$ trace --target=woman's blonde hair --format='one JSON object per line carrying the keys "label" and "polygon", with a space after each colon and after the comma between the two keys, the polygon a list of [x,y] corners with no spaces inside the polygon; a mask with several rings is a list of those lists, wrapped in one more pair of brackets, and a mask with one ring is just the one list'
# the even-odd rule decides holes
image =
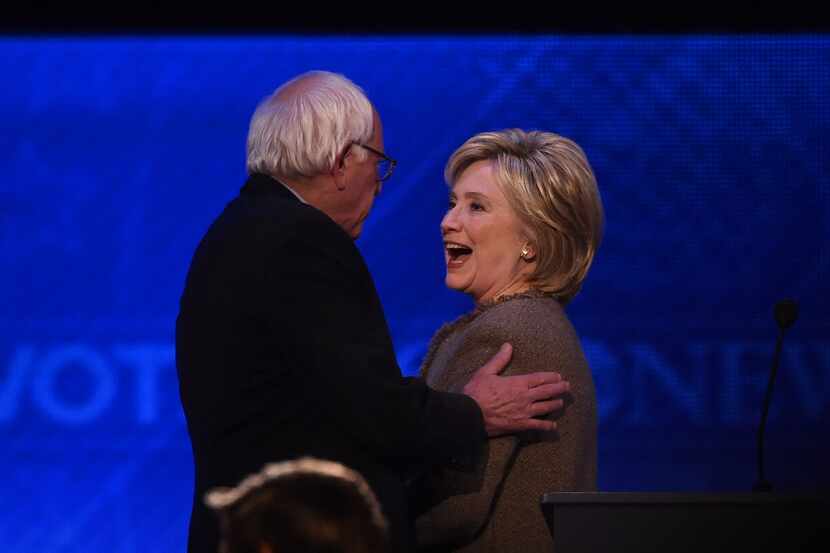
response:
{"label": "woman's blonde hair", "polygon": [[475,162],[487,160],[492,163],[495,180],[523,224],[535,250],[536,269],[527,278],[531,287],[551,294],[564,303],[570,301],[579,291],[601,242],[604,222],[604,213],[594,174],[582,149],[572,140],[550,132],[507,129],[502,131],[480,133],[470,138],[453,153],[445,168],[445,180],[451,188],[464,171]]}

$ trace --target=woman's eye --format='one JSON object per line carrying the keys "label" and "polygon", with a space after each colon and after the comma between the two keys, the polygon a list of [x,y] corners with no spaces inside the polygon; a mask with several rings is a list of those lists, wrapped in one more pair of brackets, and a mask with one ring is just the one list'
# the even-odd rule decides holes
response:
{"label": "woman's eye", "polygon": [[482,211],[484,210],[483,206],[479,203],[475,202],[471,202],[470,207],[471,211]]}
{"label": "woman's eye", "polygon": [[456,204],[455,200],[450,200],[448,203],[448,209],[450,209],[450,210],[454,208]]}

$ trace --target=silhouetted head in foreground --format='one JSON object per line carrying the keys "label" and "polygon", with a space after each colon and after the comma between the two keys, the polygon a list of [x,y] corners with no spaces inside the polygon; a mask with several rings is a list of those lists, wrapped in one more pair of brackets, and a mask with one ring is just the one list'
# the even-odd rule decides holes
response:
{"label": "silhouetted head in foreground", "polygon": [[339,463],[306,457],[301,459],[268,464],[259,472],[249,476],[233,488],[214,488],[205,495],[205,503],[217,512],[220,518],[221,532],[220,553],[376,553],[387,551],[387,525],[376,497],[361,475]]}

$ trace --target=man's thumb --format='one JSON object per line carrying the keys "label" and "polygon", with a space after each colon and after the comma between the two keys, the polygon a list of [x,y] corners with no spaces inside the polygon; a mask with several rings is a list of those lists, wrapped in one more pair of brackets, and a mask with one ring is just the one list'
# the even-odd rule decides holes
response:
{"label": "man's thumb", "polygon": [[512,356],[512,345],[509,343],[504,343],[496,354],[482,367],[480,371],[486,374],[496,375],[503,371],[509,362]]}

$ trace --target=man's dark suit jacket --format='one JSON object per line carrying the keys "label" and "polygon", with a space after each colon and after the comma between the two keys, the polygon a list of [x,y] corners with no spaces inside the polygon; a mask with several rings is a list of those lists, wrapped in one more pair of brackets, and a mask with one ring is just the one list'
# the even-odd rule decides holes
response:
{"label": "man's dark suit jacket", "polygon": [[191,440],[195,466],[195,490],[189,537],[189,552],[215,553],[218,542],[217,518],[203,504],[204,493],[213,486],[232,486],[267,463],[307,455],[338,461],[362,473],[379,498],[390,523],[394,550],[406,550],[412,531],[406,509],[402,473],[416,467],[474,453],[486,437],[480,410],[468,396],[431,391],[420,379],[402,378],[375,285],[353,240],[323,212],[301,202],[281,184],[265,175],[253,175],[210,227],[194,254],[182,295],[176,329],[176,358],[181,398]]}

